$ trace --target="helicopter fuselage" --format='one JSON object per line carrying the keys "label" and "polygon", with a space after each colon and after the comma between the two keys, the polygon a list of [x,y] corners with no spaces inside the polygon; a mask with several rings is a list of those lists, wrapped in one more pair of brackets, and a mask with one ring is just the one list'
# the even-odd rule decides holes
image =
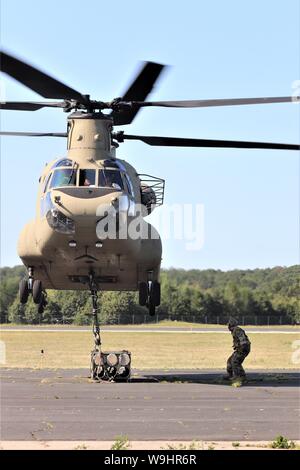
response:
{"label": "helicopter fuselage", "polygon": [[[162,250],[160,237],[156,231],[143,217],[148,214],[143,203],[143,194],[140,177],[134,168],[124,160],[115,159],[115,146],[111,141],[111,120],[106,116],[75,113],[68,119],[68,152],[65,158],[56,159],[46,166],[40,178],[35,219],[26,225],[20,235],[18,246],[18,254],[26,266],[34,269],[35,277],[41,280],[45,289],[62,289],[81,290],[87,288],[89,274],[92,273],[101,290],[137,290],[139,283],[159,279],[159,274]],[[148,187],[148,196],[155,196]]]}

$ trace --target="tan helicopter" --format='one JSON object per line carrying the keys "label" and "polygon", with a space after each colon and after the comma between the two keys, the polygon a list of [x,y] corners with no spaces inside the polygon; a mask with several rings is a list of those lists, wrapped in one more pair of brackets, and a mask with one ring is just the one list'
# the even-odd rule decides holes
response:
{"label": "tan helicopter", "polygon": [[[165,66],[147,61],[123,97],[109,102],[95,101],[20,60],[1,52],[1,71],[7,74],[46,98],[64,100],[45,102],[1,102],[0,109],[11,110],[34,111],[44,107],[57,107],[69,112],[67,133],[0,132],[1,135],[24,136],[50,136],[67,138],[67,154],[65,158],[57,159],[46,166],[40,178],[35,219],[25,226],[19,238],[18,253],[28,271],[28,278],[20,282],[20,301],[25,304],[30,293],[41,314],[46,303],[46,289],[76,290],[89,289],[93,297],[94,316],[97,310],[97,290],[139,290],[139,303],[147,306],[151,315],[155,314],[155,309],[160,303],[160,288],[159,277],[162,249],[158,233],[143,218],[164,201],[164,179],[140,174],[126,161],[116,158],[116,149],[125,139],[140,140],[150,145],[164,146],[271,149],[300,150],[300,145],[272,143],[196,139],[127,135],[122,132],[113,132],[113,126],[126,125],[132,122],[140,108],[149,106],[172,107],[204,107],[261,104],[299,101],[299,97],[288,97],[144,102]],[[137,209],[140,205],[145,209],[139,217],[141,228],[139,237],[120,236],[124,224],[137,219]],[[97,227],[112,210],[116,228],[116,237],[100,237]],[[102,113],[106,109],[111,110],[109,114]]]}

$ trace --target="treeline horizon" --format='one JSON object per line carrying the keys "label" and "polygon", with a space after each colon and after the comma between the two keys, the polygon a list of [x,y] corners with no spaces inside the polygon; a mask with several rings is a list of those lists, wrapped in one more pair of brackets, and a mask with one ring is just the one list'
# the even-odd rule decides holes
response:
{"label": "treeline horizon", "polygon": [[[160,306],[157,310],[157,316],[154,320],[168,319],[201,323],[226,323],[229,316],[236,316],[241,323],[276,324],[291,324],[300,323],[300,264],[288,267],[279,267],[261,269],[224,271],[213,269],[192,269],[188,270],[174,268],[162,269],[161,276],[162,297]],[[88,291],[47,291],[47,307],[42,315],[38,314],[37,307],[30,298],[26,306],[19,304],[18,288],[19,280],[26,276],[25,266],[0,267],[0,323],[36,324],[70,324],[87,325],[92,323],[90,295]],[[138,294],[134,292],[110,292],[99,292],[99,317],[102,324],[117,324],[140,323],[154,319],[148,315],[147,309],[138,305]]]}

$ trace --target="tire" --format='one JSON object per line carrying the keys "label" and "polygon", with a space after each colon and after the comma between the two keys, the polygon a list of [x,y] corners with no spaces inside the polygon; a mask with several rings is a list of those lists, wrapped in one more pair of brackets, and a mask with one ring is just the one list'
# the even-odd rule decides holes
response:
{"label": "tire", "polygon": [[42,282],[39,280],[35,280],[33,284],[32,292],[33,300],[35,304],[40,304],[42,299],[43,294],[42,289]]}
{"label": "tire", "polygon": [[44,306],[43,305],[39,305],[38,308],[38,312],[39,314],[43,314],[44,312]]}
{"label": "tire", "polygon": [[23,279],[22,279],[19,284],[19,293],[20,303],[22,304],[26,304],[28,299],[29,293],[28,284],[27,280]]}
{"label": "tire", "polygon": [[43,314],[44,312],[45,305],[46,301],[45,303],[45,297],[43,292],[41,298],[39,305],[38,306],[38,312],[39,314]]}
{"label": "tire", "polygon": [[160,283],[157,281],[153,281],[152,283],[150,296],[151,294],[151,300],[155,307],[160,305],[161,296],[161,292]]}
{"label": "tire", "polygon": [[148,286],[146,282],[140,282],[139,285],[139,305],[144,306],[147,304],[148,298]]}

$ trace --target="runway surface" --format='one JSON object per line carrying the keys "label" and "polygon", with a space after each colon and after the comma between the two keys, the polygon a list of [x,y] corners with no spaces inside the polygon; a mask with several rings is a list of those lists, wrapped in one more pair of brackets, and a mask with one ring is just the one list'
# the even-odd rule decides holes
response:
{"label": "runway surface", "polygon": [[87,369],[67,370],[1,369],[1,440],[114,440],[117,436],[126,435],[131,440],[227,440],[231,441],[272,440],[279,434],[294,440],[300,440],[299,411],[300,405],[299,394],[300,373],[283,371],[253,372],[248,374],[249,382],[241,388],[235,388],[219,379],[223,371],[151,371],[135,372],[130,383],[100,383],[90,382]]}

